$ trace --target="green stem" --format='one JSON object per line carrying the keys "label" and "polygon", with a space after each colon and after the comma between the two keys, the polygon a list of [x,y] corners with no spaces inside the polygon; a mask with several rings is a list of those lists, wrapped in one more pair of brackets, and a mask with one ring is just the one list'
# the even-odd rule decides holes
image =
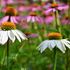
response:
{"label": "green stem", "polygon": [[9,70],[9,39],[7,42],[7,70]]}
{"label": "green stem", "polygon": [[[61,33],[61,30],[59,20],[58,16],[58,12],[57,10],[54,14],[55,20],[55,27],[57,30],[57,31]],[[57,60],[57,51],[55,46],[54,51],[54,69],[52,70],[56,70]]]}
{"label": "green stem", "polygon": [[37,34],[38,32],[39,36],[40,37],[38,37],[41,42],[42,40],[42,38],[40,34],[39,30],[37,26],[37,23],[34,23],[34,28]]}
{"label": "green stem", "polygon": [[69,61],[68,56],[68,49],[67,47],[66,54],[66,70],[68,70],[68,63],[69,65],[68,59]]}
{"label": "green stem", "polygon": [[54,69],[52,70],[56,70],[57,58],[57,51],[55,46],[54,51]]}
{"label": "green stem", "polygon": [[55,29],[56,27],[57,31],[61,33],[61,30],[59,18],[58,11],[57,11],[53,14],[55,14],[55,21],[56,25],[55,23]]}

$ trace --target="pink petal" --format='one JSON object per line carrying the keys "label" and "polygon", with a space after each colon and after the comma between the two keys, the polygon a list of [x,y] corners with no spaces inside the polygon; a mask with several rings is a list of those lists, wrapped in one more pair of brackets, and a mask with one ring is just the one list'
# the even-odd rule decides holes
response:
{"label": "pink petal", "polygon": [[33,15],[32,20],[32,22],[35,22],[35,17]]}
{"label": "pink petal", "polygon": [[27,18],[27,22],[30,22],[31,18],[31,16],[28,16]]}
{"label": "pink petal", "polygon": [[19,22],[16,21],[16,17],[12,16],[14,17],[11,17],[11,22],[18,24],[17,23]]}
{"label": "pink petal", "polygon": [[2,18],[1,23],[8,21],[9,17],[10,16],[6,16]]}
{"label": "pink petal", "polygon": [[66,10],[70,7],[67,5],[65,6],[58,7],[58,10]]}
{"label": "pink petal", "polygon": [[49,10],[44,11],[45,14],[49,14],[52,10],[52,8],[47,9]]}
{"label": "pink petal", "polygon": [[53,12],[57,11],[55,10],[57,9],[53,8]]}

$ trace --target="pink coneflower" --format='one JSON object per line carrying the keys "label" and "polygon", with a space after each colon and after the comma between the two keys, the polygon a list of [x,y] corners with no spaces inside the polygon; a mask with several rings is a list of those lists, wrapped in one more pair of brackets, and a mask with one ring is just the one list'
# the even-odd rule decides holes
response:
{"label": "pink coneflower", "polygon": [[25,19],[22,19],[20,23],[20,26],[24,29],[29,29],[29,26]]}
{"label": "pink coneflower", "polygon": [[52,23],[53,19],[54,21],[54,16],[48,15],[50,16],[46,16],[45,21],[46,24],[48,24]]}
{"label": "pink coneflower", "polygon": [[40,35],[33,33],[29,35],[28,38],[36,38]]}
{"label": "pink coneflower", "polygon": [[50,2],[42,2],[41,5],[43,9],[47,9],[50,5]]}
{"label": "pink coneflower", "polygon": [[26,38],[37,38],[39,35],[35,33],[32,33],[28,32],[24,34],[28,37]]}
{"label": "pink coneflower", "polygon": [[39,16],[34,12],[30,12],[28,16],[26,18],[27,22],[33,22],[34,23],[35,22],[42,23],[42,18]]}
{"label": "pink coneflower", "polygon": [[13,0],[5,0],[7,4],[15,4],[15,1]]}
{"label": "pink coneflower", "polygon": [[55,4],[51,4],[49,8],[47,10],[43,11],[47,14],[51,12],[55,12],[57,9],[59,11],[66,10],[70,7],[69,6],[64,4],[59,4],[53,3]]}
{"label": "pink coneflower", "polygon": [[4,7],[5,5],[6,7],[6,2],[3,0],[1,0],[0,3],[0,5]]}
{"label": "pink coneflower", "polygon": [[43,16],[44,23],[49,24],[53,22],[54,18],[53,14],[51,13],[47,15],[45,13]]}
{"label": "pink coneflower", "polygon": [[18,23],[18,19],[19,17],[17,15],[17,10],[12,7],[7,7],[5,11],[5,16],[1,19],[1,23],[8,21],[12,22],[17,24]]}
{"label": "pink coneflower", "polygon": [[20,12],[25,12],[29,10],[30,9],[29,6],[21,4],[17,7],[17,10]]}
{"label": "pink coneflower", "polygon": [[29,10],[34,11],[40,11],[41,10],[41,6],[36,3],[35,3],[31,5],[31,9]]}
{"label": "pink coneflower", "polygon": [[65,17],[61,19],[61,23],[64,24],[70,24],[70,20],[68,16],[65,16]]}

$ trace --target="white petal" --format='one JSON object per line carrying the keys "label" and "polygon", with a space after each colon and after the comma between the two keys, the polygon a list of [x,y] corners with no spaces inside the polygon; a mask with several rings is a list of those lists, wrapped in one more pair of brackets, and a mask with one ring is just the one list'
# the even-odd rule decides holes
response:
{"label": "white petal", "polygon": [[19,30],[15,30],[16,32],[20,37],[20,38],[24,40],[27,39],[25,35],[26,34],[24,34],[20,31]]}
{"label": "white petal", "polygon": [[2,31],[1,34],[1,44],[5,44],[6,43],[8,39],[8,35],[7,31]]}
{"label": "white petal", "polygon": [[9,32],[8,30],[8,35],[9,37],[12,41],[13,43],[15,40],[15,36],[11,30]]}
{"label": "white petal", "polygon": [[19,36],[16,32],[15,30],[11,30],[15,36],[19,41],[20,43],[21,41],[21,40]]}
{"label": "white petal", "polygon": [[64,40],[62,40],[62,42],[65,46],[66,44],[66,48],[67,46],[70,50],[70,44]]}
{"label": "white petal", "polygon": [[56,45],[54,40],[50,40],[50,44],[53,49]]}
{"label": "white petal", "polygon": [[48,45],[48,47],[51,51],[52,49],[51,44],[49,40]]}
{"label": "white petal", "polygon": [[66,42],[70,44],[70,40],[69,42],[66,38],[65,40]]}
{"label": "white petal", "polygon": [[55,40],[56,46],[57,47],[64,53],[65,53],[65,49],[66,49],[64,45],[63,47],[63,43],[59,40],[57,40],[56,42]]}
{"label": "white petal", "polygon": [[1,33],[2,35],[2,31],[0,31],[0,45],[1,43],[2,37]]}
{"label": "white petal", "polygon": [[44,41],[39,45],[38,50],[42,51],[40,52],[42,53],[48,46],[48,42],[50,41],[46,40]]}

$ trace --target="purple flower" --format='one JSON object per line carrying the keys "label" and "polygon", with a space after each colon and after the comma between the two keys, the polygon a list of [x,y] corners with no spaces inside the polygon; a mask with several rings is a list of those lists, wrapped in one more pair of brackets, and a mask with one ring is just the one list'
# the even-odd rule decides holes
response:
{"label": "purple flower", "polygon": [[25,19],[22,19],[20,23],[20,26],[24,29],[29,29],[29,26]]}
{"label": "purple flower", "polygon": [[16,16],[6,16],[1,19],[1,23],[9,21],[14,23],[17,24],[18,23],[17,18]]}
{"label": "purple flower", "polygon": [[44,18],[46,19],[44,19],[46,24],[49,24],[53,22],[54,18],[54,16],[50,15],[49,15]]}
{"label": "purple flower", "polygon": [[61,22],[63,24],[70,24],[70,20],[68,16],[67,16],[63,18],[62,17]]}
{"label": "purple flower", "polygon": [[33,22],[34,23],[35,22],[42,23],[42,18],[39,16],[34,12],[30,12],[30,13],[26,18],[27,22]]}
{"label": "purple flower", "polygon": [[0,23],[1,23],[9,21],[14,23],[17,24],[19,19],[21,18],[18,16],[17,15],[17,10],[11,7],[7,7],[4,12],[5,14],[5,16],[1,19]]}
{"label": "purple flower", "polygon": [[21,5],[17,7],[17,10],[20,12],[25,12],[30,10],[29,6]]}
{"label": "purple flower", "polygon": [[29,38],[36,38],[40,35],[33,33],[27,36]]}
{"label": "purple flower", "polygon": [[35,3],[31,5],[30,8],[31,11],[40,11],[41,10],[41,6],[39,6],[39,5]]}
{"label": "purple flower", "polygon": [[15,1],[13,0],[7,0],[7,2],[6,0],[7,4],[15,4]]}
{"label": "purple flower", "polygon": [[66,10],[70,7],[68,5],[64,4],[59,4],[53,3],[55,4],[51,4],[48,9],[43,12],[46,14],[47,14],[51,12],[55,12],[56,10],[63,11],[61,10]]}

